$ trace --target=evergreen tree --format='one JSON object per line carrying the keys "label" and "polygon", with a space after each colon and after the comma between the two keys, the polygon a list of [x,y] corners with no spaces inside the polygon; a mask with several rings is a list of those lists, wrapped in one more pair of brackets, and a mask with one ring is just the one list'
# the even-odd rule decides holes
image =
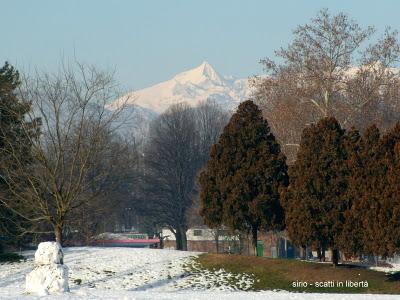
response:
{"label": "evergreen tree", "polygon": [[347,200],[349,203],[348,210],[344,212],[344,223],[343,230],[340,236],[340,246],[346,255],[353,256],[371,252],[372,248],[370,247],[372,237],[368,231],[368,227],[374,226],[368,223],[372,212],[371,209],[379,198],[382,184],[378,183],[385,176],[382,169],[377,163],[377,156],[379,148],[380,135],[379,130],[374,124],[366,129],[362,139],[358,136],[353,148],[348,150],[348,166],[349,170]]}
{"label": "evergreen tree", "polygon": [[391,256],[400,249],[400,199],[399,195],[400,189],[400,123],[398,123],[382,137],[371,162],[373,172],[369,174],[370,178],[368,181],[371,188],[365,191],[362,203],[363,215],[363,226],[365,229],[365,234],[364,239],[367,251],[376,255],[387,256]]}
{"label": "evergreen tree", "polygon": [[10,169],[14,168],[16,163],[24,162],[28,163],[30,155],[29,139],[26,135],[27,131],[21,128],[26,125],[30,125],[24,119],[25,115],[30,109],[30,104],[25,102],[17,97],[16,90],[20,84],[20,77],[18,71],[12,66],[6,62],[0,70],[0,201],[0,236],[15,236],[18,232],[17,225],[21,221],[17,215],[7,208],[5,204],[8,201],[16,201],[9,192],[9,186],[7,178]]}
{"label": "evergreen tree", "polygon": [[347,164],[346,139],[345,132],[334,118],[323,118],[319,122],[304,129],[296,162],[291,167],[289,171],[290,180],[288,189],[284,193],[284,206],[286,210],[286,224],[289,236],[295,244],[302,247],[311,246],[323,252],[329,247],[332,251],[332,260],[334,265],[338,264],[339,244],[339,237],[343,229],[344,219],[344,213],[348,208],[348,202],[346,198],[348,169]]}
{"label": "evergreen tree", "polygon": [[348,193],[349,199],[354,203],[347,213],[346,220],[342,236],[342,247],[345,252],[351,254],[368,254],[390,256],[397,252],[400,248],[400,201],[399,197],[400,175],[400,124],[397,124],[381,138],[377,127],[373,125],[367,129],[358,152],[353,152],[353,156],[349,161],[350,172]]}
{"label": "evergreen tree", "polygon": [[252,233],[252,246],[256,247],[258,230],[278,228],[283,224],[283,210],[280,204],[280,197],[279,190],[288,184],[286,158],[281,152],[280,146],[271,132],[267,122],[259,109],[251,100],[241,103],[220,137],[219,141],[212,147],[209,160],[205,169],[200,175],[201,199],[202,204],[201,213],[206,224],[212,227],[224,225],[233,230],[245,230]]}

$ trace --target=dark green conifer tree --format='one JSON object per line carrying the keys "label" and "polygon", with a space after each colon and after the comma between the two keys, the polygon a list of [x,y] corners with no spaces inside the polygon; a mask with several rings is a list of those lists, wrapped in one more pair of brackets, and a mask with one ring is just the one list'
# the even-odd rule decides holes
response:
{"label": "dark green conifer tree", "polygon": [[[9,177],[12,170],[16,164],[29,163],[30,159],[30,139],[28,135],[30,131],[28,128],[32,128],[32,124],[25,120],[25,116],[30,110],[30,104],[21,100],[17,95],[16,90],[20,84],[20,77],[18,71],[12,66],[6,62],[0,69],[0,201],[0,236],[3,236],[3,241],[7,236],[7,239],[12,241],[12,237],[18,234],[18,229],[22,220],[14,212],[7,208],[6,203],[10,201],[17,201],[10,192],[10,182]],[[18,179],[13,179],[14,182]]]}
{"label": "dark green conifer tree", "polygon": [[371,225],[366,224],[367,216],[371,214],[370,210],[379,195],[378,189],[382,187],[375,181],[385,175],[376,163],[379,146],[380,136],[379,129],[374,125],[367,128],[362,138],[358,136],[354,143],[352,148],[348,149],[348,166],[349,170],[347,198],[348,204],[347,209],[344,213],[345,220],[339,242],[341,250],[348,256],[353,256],[370,253],[369,247],[370,241],[369,233],[365,230]]}
{"label": "dark green conifer tree", "polygon": [[253,246],[256,247],[257,237],[259,229],[272,229],[282,227],[283,223],[283,210],[280,203],[280,189],[288,184],[286,158],[281,152],[280,146],[271,132],[267,122],[263,117],[261,111],[252,101],[248,100],[240,104],[237,110],[224,130],[217,144],[212,147],[209,160],[205,169],[200,175],[201,199],[202,204],[201,213],[206,224],[212,227],[224,225],[233,230],[243,230],[251,233]]}
{"label": "dark green conifer tree", "polygon": [[398,123],[381,138],[378,148],[371,162],[373,166],[368,182],[370,189],[365,191],[362,204],[363,206],[363,226],[365,229],[365,234],[364,239],[367,250],[371,253],[385,257],[390,256],[399,251],[400,247],[400,149],[400,123]]}
{"label": "dark green conifer tree", "polygon": [[346,164],[347,160],[345,131],[334,118],[328,117],[320,120],[317,124],[313,124],[304,129],[296,162],[289,168],[289,187],[283,192],[286,223],[289,236],[294,243],[300,247],[310,246],[318,249],[322,252],[329,248],[332,250],[332,260],[334,265],[338,265],[339,247],[339,237],[343,228],[344,218],[343,214],[349,206],[346,197],[348,169]]}

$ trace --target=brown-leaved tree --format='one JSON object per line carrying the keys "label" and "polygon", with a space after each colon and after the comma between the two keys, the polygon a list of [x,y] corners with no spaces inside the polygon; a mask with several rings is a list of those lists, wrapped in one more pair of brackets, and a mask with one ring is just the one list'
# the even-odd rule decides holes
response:
{"label": "brown-leaved tree", "polygon": [[301,247],[312,246],[324,252],[329,247],[332,251],[332,260],[334,265],[338,265],[339,245],[338,238],[342,231],[344,220],[343,214],[348,208],[348,202],[346,196],[348,175],[346,146],[347,138],[345,132],[334,118],[324,118],[316,124],[312,124],[304,129],[296,161],[289,169],[290,182],[287,190],[283,192],[286,223],[289,236],[296,245]]}
{"label": "brown-leaved tree", "polygon": [[294,161],[303,128],[309,123],[317,122],[321,117],[334,116],[344,128],[358,127],[361,131],[374,122],[381,128],[388,128],[398,121],[399,109],[398,101],[400,82],[400,74],[396,70],[400,57],[400,47],[397,31],[387,28],[380,39],[372,41],[373,27],[364,28],[344,13],[332,14],[326,9],[322,9],[309,23],[297,27],[293,32],[293,40],[289,45],[276,51],[277,60],[266,58],[261,61],[268,76],[255,78],[253,83],[256,88],[255,97],[282,145],[282,149],[288,157],[289,162]]}
{"label": "brown-leaved tree", "polygon": [[267,122],[263,118],[261,110],[250,99],[240,104],[236,112],[231,118],[220,137],[219,141],[212,147],[209,160],[206,167],[200,175],[201,199],[202,204],[201,213],[206,224],[213,228],[223,224],[232,230],[243,230],[252,233],[252,245],[256,248],[257,236],[259,229],[274,229],[283,225],[283,210],[281,206],[279,190],[286,185],[288,180],[287,175],[286,157],[281,153],[280,146],[271,132]]}

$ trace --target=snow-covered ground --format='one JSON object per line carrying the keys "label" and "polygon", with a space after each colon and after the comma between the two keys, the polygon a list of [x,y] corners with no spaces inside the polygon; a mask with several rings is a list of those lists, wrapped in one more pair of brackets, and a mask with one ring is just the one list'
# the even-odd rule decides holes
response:
{"label": "snow-covered ground", "polygon": [[400,264],[391,263],[391,267],[378,267],[380,266],[374,267],[369,268],[376,271],[377,271],[389,273],[398,272],[400,271]]}
{"label": "snow-covered ground", "polygon": [[278,291],[246,292],[254,282],[255,278],[248,274],[236,275],[220,270],[213,272],[200,270],[193,260],[199,253],[167,250],[123,248],[78,247],[65,249],[64,263],[69,267],[69,284],[72,292],[61,295],[53,295],[42,297],[25,294],[25,275],[33,269],[33,253],[29,251],[27,261],[18,263],[6,264],[0,264],[0,299],[127,299],[169,299],[173,300],[194,299],[204,300],[213,299],[269,299],[273,300],[294,299],[326,299],[330,300],[377,299],[397,299],[400,296],[376,295],[311,294],[282,292]]}

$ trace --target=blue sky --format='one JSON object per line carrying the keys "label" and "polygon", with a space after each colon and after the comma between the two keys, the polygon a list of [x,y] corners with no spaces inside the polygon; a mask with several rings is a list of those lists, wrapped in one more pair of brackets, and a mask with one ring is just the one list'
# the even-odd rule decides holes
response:
{"label": "blue sky", "polygon": [[196,1],[161,0],[157,1],[145,0],[140,1],[118,0],[68,0],[62,1],[46,0],[0,0],[0,62],[7,60],[22,70],[41,69],[52,71],[56,69],[60,59],[70,60],[75,57],[81,61],[97,65],[101,68],[115,69],[117,79],[124,89],[139,89],[167,79],[179,72],[196,66],[206,59],[220,74],[246,77],[261,73],[262,69],[258,62],[262,57],[273,56],[274,50],[289,43],[292,36],[291,32],[297,25],[306,23],[320,9],[326,7],[334,13],[342,11],[347,13],[362,25],[374,25],[381,33],[387,24],[396,29],[400,29],[400,1],[337,0],[333,1],[292,0],[268,1],[245,0],[239,1],[232,0]]}

